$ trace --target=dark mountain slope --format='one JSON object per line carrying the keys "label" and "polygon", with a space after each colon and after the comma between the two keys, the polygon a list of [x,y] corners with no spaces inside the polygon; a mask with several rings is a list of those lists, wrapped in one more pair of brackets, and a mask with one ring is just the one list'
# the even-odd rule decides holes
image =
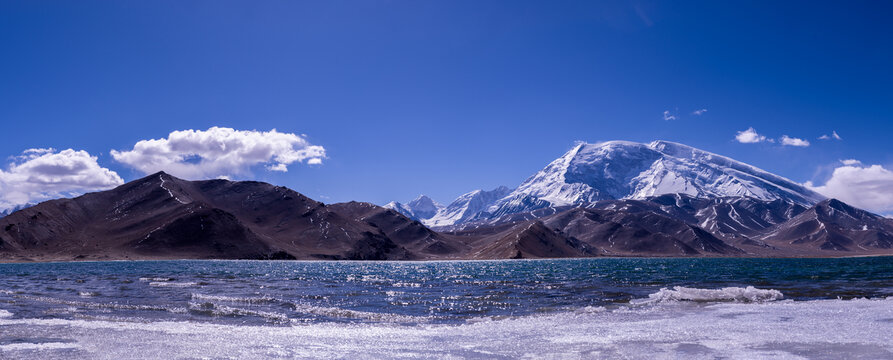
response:
{"label": "dark mountain slope", "polygon": [[717,237],[725,240],[740,241],[760,233],[768,228],[786,221],[806,210],[806,207],[790,202],[778,199],[770,201],[764,201],[746,197],[727,197],[707,199],[678,194],[672,194],[649,198],[647,202],[657,205],[659,209],[668,215],[690,223],[695,224]]}
{"label": "dark mountain slope", "polygon": [[[501,231],[476,238],[472,244],[474,250],[466,256],[472,259],[502,259],[543,258],[589,257],[597,255],[594,248],[545,225],[540,221],[535,220],[516,224],[505,228]],[[466,238],[474,238],[473,233],[465,233]]]}
{"label": "dark mountain slope", "polygon": [[590,209],[577,208],[546,217],[541,220],[550,228],[558,229],[564,233],[601,250],[602,255],[697,255],[701,254],[734,255],[743,254],[741,250],[727,244],[705,231],[697,227],[653,211],[643,211],[635,212],[600,209]]}
{"label": "dark mountain slope", "polygon": [[369,224],[345,217],[294,191],[264,183],[217,180],[191,182],[178,179],[164,173],[157,173],[108,191],[87,194],[73,199],[62,199],[45,202],[0,219],[0,256],[10,259],[129,258],[293,258],[316,259],[407,259],[410,254],[392,241],[379,229]]}
{"label": "dark mountain slope", "polygon": [[469,237],[490,235],[493,230],[524,226],[527,222],[538,219],[552,230],[599,250],[597,254],[621,256],[835,256],[893,254],[893,221],[847,205],[837,200],[826,200],[809,209],[797,204],[781,200],[764,201],[743,197],[732,197],[705,199],[679,194],[669,194],[642,200],[604,200],[578,207],[559,207],[538,209],[532,212],[511,214],[494,220],[461,224],[454,233]]}
{"label": "dark mountain slope", "polygon": [[454,231],[438,233],[393,210],[358,202],[325,205],[286,188],[253,181],[234,182],[225,180],[185,181],[160,172],[107,191],[87,194],[76,198],[52,200],[17,211],[0,220],[0,261],[39,261],[85,259],[163,259],[186,258],[264,259],[344,259],[367,260],[543,258],[606,256],[837,256],[893,254],[893,221],[830,199],[808,208],[783,200],[764,201],[745,197],[700,198],[672,193],[646,199],[603,200],[578,206],[549,207],[456,226]]}
{"label": "dark mountain slope", "polygon": [[845,253],[893,253],[893,224],[890,220],[846,204],[835,199],[828,199],[785,222],[766,230],[758,239],[779,248],[785,248],[792,253],[840,252]]}
{"label": "dark mountain slope", "polygon": [[360,202],[348,202],[328,205],[329,209],[345,217],[365,222],[379,229],[397,244],[413,253],[418,257],[424,259],[458,257],[469,251],[468,246],[462,241],[454,236],[434,232],[417,221],[413,220],[394,210],[381,207],[372,204]]}

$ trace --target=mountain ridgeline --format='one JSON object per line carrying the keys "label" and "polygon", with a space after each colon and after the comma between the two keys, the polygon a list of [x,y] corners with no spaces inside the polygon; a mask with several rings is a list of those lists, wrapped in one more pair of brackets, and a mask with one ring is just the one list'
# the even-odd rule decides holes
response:
{"label": "mountain ridgeline", "polygon": [[227,259],[406,260],[545,258],[610,256],[814,256],[893,255],[893,221],[818,194],[794,182],[731,159],[682,145],[661,141],[645,144],[618,141],[596,144],[580,144],[513,189],[501,187],[489,191],[473,190],[445,207],[424,196],[405,204],[393,202],[383,207],[361,202],[322,204],[290,189],[259,182],[218,180],[186,181],[161,172],[106,191],[86,194],[76,198],[52,200],[18,210],[0,219],[0,261],[27,261],[206,258]]}

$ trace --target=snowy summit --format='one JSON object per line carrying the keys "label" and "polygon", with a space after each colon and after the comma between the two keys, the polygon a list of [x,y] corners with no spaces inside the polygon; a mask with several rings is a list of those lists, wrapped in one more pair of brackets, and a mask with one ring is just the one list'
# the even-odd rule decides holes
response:
{"label": "snowy summit", "polygon": [[811,207],[825,197],[795,182],[741,162],[682,144],[665,141],[655,141],[648,144],[624,141],[610,141],[592,144],[582,142],[529,178],[512,191],[502,187],[489,192],[476,191],[461,196],[451,205],[441,209],[433,216],[419,219],[428,226],[448,226],[470,221],[487,219],[549,207],[589,204],[600,200],[623,199],[644,199],[665,194],[684,194],[698,198],[744,197],[767,201],[780,200]]}
{"label": "snowy summit", "polygon": [[386,208],[394,210],[414,220],[420,220],[430,219],[441,210],[444,206],[436,202],[426,195],[420,195],[420,196],[406,204],[393,201],[383,206]]}

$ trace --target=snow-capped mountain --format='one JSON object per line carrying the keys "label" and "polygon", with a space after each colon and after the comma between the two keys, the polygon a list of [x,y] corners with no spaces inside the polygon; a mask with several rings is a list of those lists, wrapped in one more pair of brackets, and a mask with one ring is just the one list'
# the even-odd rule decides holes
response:
{"label": "snow-capped mountain", "polygon": [[486,215],[486,211],[493,203],[509,194],[512,190],[506,186],[501,186],[489,191],[477,190],[461,195],[455,200],[432,217],[423,221],[426,226],[445,226],[470,221]]}
{"label": "snow-capped mountain", "polygon": [[421,221],[434,217],[444,206],[436,202],[427,196],[421,194],[420,196],[406,204],[393,201],[383,206],[386,208],[394,210],[412,219]]}
{"label": "snow-capped mountain", "polygon": [[407,217],[416,219],[415,218],[410,208],[406,205],[396,201],[392,201],[382,206],[384,208],[393,210]]}
{"label": "snow-capped mountain", "polygon": [[624,141],[611,141],[595,144],[581,143],[526,180],[516,189],[474,214],[463,212],[463,216],[435,216],[427,224],[431,226],[447,226],[469,221],[498,217],[550,207],[581,205],[609,199],[644,199],[665,194],[683,194],[700,198],[731,197],[745,197],[764,201],[781,200],[809,207],[823,200],[823,196],[792,181],[738,161],[681,144],[665,141],[657,141],[647,144]]}
{"label": "snow-capped mountain", "polygon": [[421,219],[427,219],[433,217],[444,206],[434,201],[429,197],[424,195],[420,195],[420,196],[407,204],[407,207],[412,210],[413,214],[417,217]]}

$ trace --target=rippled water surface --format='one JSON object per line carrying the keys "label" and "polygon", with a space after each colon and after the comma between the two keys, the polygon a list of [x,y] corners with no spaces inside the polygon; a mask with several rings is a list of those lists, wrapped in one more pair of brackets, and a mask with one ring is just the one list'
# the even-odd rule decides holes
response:
{"label": "rippled water surface", "polygon": [[[870,340],[893,329],[893,272],[893,257],[836,259],[601,259],[427,262],[170,261],[84,262],[74,263],[0,264],[0,358],[55,357],[144,358],[149,353],[178,357],[323,357],[352,354],[361,357],[438,357],[477,358],[538,356],[601,357],[628,356],[745,357],[758,356],[819,358],[825,354],[872,358],[892,356],[890,340]],[[854,326],[851,338],[840,338],[838,331],[821,332],[821,326],[841,312],[851,312],[836,327]],[[673,327],[645,339],[637,338],[658,326]],[[786,341],[773,332],[787,328],[797,336]],[[742,328],[738,320],[750,322],[752,328]],[[727,324],[708,331],[707,325]],[[808,325],[803,331],[790,328]],[[374,350],[363,344],[378,344]],[[740,337],[742,331],[754,338]]]}

